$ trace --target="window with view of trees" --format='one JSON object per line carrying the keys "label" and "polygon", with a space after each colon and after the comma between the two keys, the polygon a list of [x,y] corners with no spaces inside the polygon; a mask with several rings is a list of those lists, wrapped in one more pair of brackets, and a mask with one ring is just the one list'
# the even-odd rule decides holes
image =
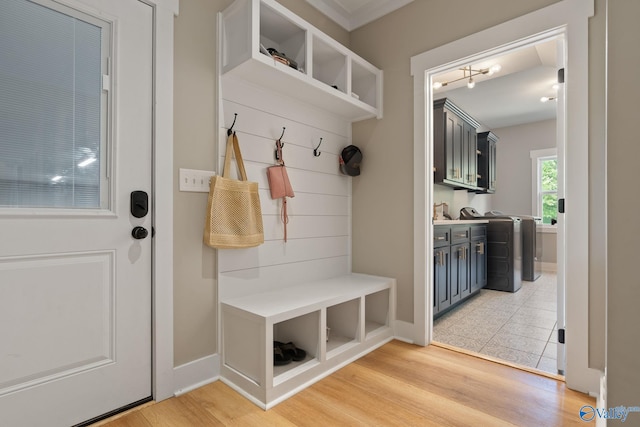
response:
{"label": "window with view of trees", "polygon": [[531,151],[532,167],[532,214],[536,216],[542,217],[544,224],[553,224],[557,218],[558,198],[558,172],[557,149],[551,149],[535,150]]}
{"label": "window with view of trees", "polygon": [[539,160],[539,174],[540,178],[539,189],[539,214],[543,219],[543,224],[551,224],[551,222],[557,218],[558,197],[557,196],[557,157],[540,159]]}

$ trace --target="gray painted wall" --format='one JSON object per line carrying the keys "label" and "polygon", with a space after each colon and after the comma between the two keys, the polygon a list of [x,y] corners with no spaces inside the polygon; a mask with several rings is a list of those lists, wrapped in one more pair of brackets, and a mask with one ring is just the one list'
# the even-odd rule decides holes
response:
{"label": "gray painted wall", "polygon": [[[217,104],[216,81],[217,33],[216,14],[231,4],[233,0],[187,0],[180,3],[180,14],[175,20],[174,94],[175,98],[174,113],[174,365],[178,366],[217,352],[217,315],[215,251],[202,243],[202,238],[207,200],[207,193],[178,192],[179,168],[215,170],[216,161],[215,157]],[[349,44],[349,33],[331,21],[307,3],[299,0],[280,0],[286,7],[343,44]]]}
{"label": "gray painted wall", "polygon": [[[535,0],[524,2],[505,0],[485,0],[478,2],[463,0],[417,0],[394,12],[351,33],[351,49],[384,70],[384,119],[370,120],[353,124],[353,141],[364,151],[362,173],[353,183],[353,270],[397,278],[397,319],[413,323],[413,96],[413,80],[410,74],[410,57],[554,3],[556,0]],[[393,225],[381,227],[380,223]]]}
{"label": "gray painted wall", "polygon": [[556,147],[556,120],[548,120],[492,130],[499,138],[497,149],[497,173],[496,192],[493,197],[493,203],[494,209],[507,213],[514,214],[530,215],[534,214],[532,206],[532,184],[530,151]]}

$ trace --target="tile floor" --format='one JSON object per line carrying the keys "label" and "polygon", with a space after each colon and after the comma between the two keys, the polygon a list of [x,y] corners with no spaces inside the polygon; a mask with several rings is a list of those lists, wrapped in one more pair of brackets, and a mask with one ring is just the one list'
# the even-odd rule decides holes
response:
{"label": "tile floor", "polygon": [[455,346],[504,360],[556,374],[557,370],[556,354],[557,338],[556,311],[557,311],[556,274],[544,272],[535,282],[523,281],[522,289],[515,293],[511,293],[482,289],[479,294],[435,320],[433,328],[435,341]]}

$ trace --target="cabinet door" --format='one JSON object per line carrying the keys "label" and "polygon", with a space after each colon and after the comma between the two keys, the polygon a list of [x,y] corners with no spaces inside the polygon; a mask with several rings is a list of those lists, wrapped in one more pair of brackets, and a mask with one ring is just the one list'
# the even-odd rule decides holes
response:
{"label": "cabinet door", "polygon": [[464,162],[463,153],[463,123],[457,115],[445,110],[445,142],[446,164],[446,179],[456,182],[463,182],[463,166]]}
{"label": "cabinet door", "polygon": [[477,140],[476,129],[468,123],[463,122],[462,149],[462,166],[463,170],[462,177],[462,182],[469,187],[477,187]]}
{"label": "cabinet door", "polygon": [[451,304],[456,303],[466,296],[470,294],[469,271],[469,242],[451,246],[451,263],[450,286]]}
{"label": "cabinet door", "polygon": [[450,306],[451,302],[449,286],[450,278],[450,247],[443,247],[434,250],[434,276],[433,280],[434,288],[434,314]]}
{"label": "cabinet door", "polygon": [[497,145],[495,140],[489,140],[488,151],[489,158],[488,161],[488,189],[491,193],[495,192],[496,176],[496,163],[497,157],[496,159],[497,154],[496,147]]}
{"label": "cabinet door", "polygon": [[486,239],[479,239],[471,242],[470,272],[471,286],[471,291],[472,293],[484,287],[487,282],[487,273],[486,264],[487,260],[486,255]]}

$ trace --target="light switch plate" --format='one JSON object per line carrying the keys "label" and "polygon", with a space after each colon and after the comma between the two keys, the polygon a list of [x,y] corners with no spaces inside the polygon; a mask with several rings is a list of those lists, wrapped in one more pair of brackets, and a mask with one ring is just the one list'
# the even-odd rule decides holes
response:
{"label": "light switch plate", "polygon": [[216,175],[216,173],[212,171],[208,171],[187,169],[180,168],[179,173],[180,186],[179,187],[180,191],[193,192],[209,192],[210,184],[210,178]]}

